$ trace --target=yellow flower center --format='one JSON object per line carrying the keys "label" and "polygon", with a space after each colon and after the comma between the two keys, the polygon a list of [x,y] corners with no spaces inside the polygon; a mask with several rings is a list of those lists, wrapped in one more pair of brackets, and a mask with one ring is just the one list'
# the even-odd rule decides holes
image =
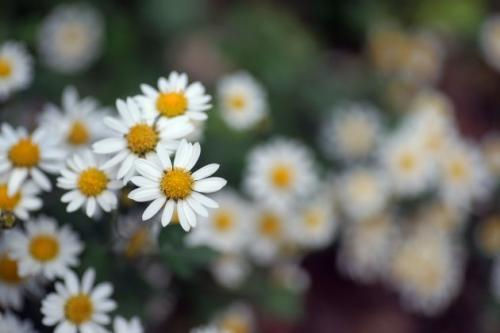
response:
{"label": "yellow flower center", "polygon": [[7,193],[7,185],[5,184],[0,184],[0,210],[13,211],[19,202],[21,198],[21,193],[19,192],[16,193],[12,196],[8,196]]}
{"label": "yellow flower center", "polygon": [[261,218],[259,224],[259,229],[261,234],[272,238],[278,238],[280,234],[281,230],[281,226],[280,219],[275,215],[274,214],[266,213]]}
{"label": "yellow flower center", "polygon": [[100,194],[106,189],[108,182],[108,178],[104,172],[94,167],[92,167],[85,170],[80,174],[77,185],[79,189],[85,196],[90,197],[98,196]]}
{"label": "yellow flower center", "polygon": [[309,211],[305,214],[304,218],[306,226],[312,228],[310,229],[315,229],[321,226],[323,221],[322,216],[323,215],[318,212],[314,211]]}
{"label": "yellow flower center", "polygon": [[183,93],[175,92],[168,93],[160,93],[156,101],[156,107],[160,114],[166,117],[173,117],[178,116],[184,114],[187,108],[188,101],[187,100]]}
{"label": "yellow flower center", "polygon": [[213,220],[214,225],[217,231],[222,232],[226,232],[232,229],[234,225],[234,223],[233,218],[231,214],[227,212],[217,212]]}
{"label": "yellow flower center", "polygon": [[191,194],[192,190],[193,180],[191,176],[190,172],[184,170],[184,169],[175,168],[169,171],[166,171],[161,181],[160,186],[165,195],[168,199],[181,200],[187,197]]}
{"label": "yellow flower center", "polygon": [[15,285],[19,284],[22,280],[18,273],[18,262],[9,258],[4,254],[0,256],[0,280],[8,284]]}
{"label": "yellow flower center", "polygon": [[273,185],[281,189],[284,189],[290,186],[293,180],[293,170],[289,167],[285,165],[276,165],[271,171],[271,180]]}
{"label": "yellow flower center", "polygon": [[9,77],[12,71],[12,67],[10,63],[6,58],[2,57],[0,57],[0,78],[5,78]]}
{"label": "yellow flower center", "polygon": [[38,145],[29,138],[20,139],[20,140],[10,148],[8,155],[13,165],[17,167],[25,167],[29,168],[37,165],[40,160],[40,151]]}
{"label": "yellow flower center", "polygon": [[464,161],[460,160],[456,160],[451,162],[448,169],[449,175],[452,180],[459,181],[463,180],[468,177],[469,172],[467,166]]}
{"label": "yellow flower center", "polygon": [[31,254],[36,260],[44,262],[50,261],[54,259],[59,253],[59,244],[58,240],[51,235],[38,235],[31,240],[29,249]]}
{"label": "yellow flower center", "polygon": [[402,171],[406,172],[410,172],[415,168],[416,164],[416,159],[414,155],[410,153],[405,153],[399,157],[399,165]]}
{"label": "yellow flower center", "polygon": [[125,249],[125,255],[130,258],[137,257],[145,248],[149,246],[149,234],[147,228],[142,227],[137,229],[130,238],[127,245]]}
{"label": "yellow flower center", "polygon": [[234,95],[227,98],[227,104],[230,108],[234,110],[239,111],[245,107],[246,105],[246,100],[244,97],[244,96],[237,94]]}
{"label": "yellow flower center", "polygon": [[222,323],[221,327],[224,332],[231,333],[248,333],[250,332],[250,328],[246,320],[237,316],[228,316],[230,317],[224,319]]}
{"label": "yellow flower center", "polygon": [[142,156],[149,152],[154,150],[158,141],[158,135],[156,131],[151,126],[144,124],[137,124],[130,129],[126,137],[128,144],[128,148],[134,153],[138,155]]}
{"label": "yellow flower center", "polygon": [[72,296],[68,299],[65,305],[65,315],[67,319],[71,322],[76,325],[80,325],[84,323],[89,321],[92,317],[94,309],[92,302],[88,295],[84,294],[77,294],[79,295]]}
{"label": "yellow flower center", "polygon": [[68,133],[67,140],[70,144],[75,145],[82,145],[88,143],[88,142],[90,138],[90,134],[88,130],[86,125],[80,121],[75,121],[72,125]]}

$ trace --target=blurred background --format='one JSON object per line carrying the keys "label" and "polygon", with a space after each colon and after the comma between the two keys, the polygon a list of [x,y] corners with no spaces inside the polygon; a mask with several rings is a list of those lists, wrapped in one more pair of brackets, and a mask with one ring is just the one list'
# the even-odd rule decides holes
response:
{"label": "blurred background", "polygon": [[[500,211],[497,182],[500,160],[500,140],[494,135],[500,131],[500,21],[494,19],[500,11],[500,3],[492,0],[421,0],[403,3],[395,0],[359,1],[313,0],[309,1],[139,0],[68,2],[45,0],[2,0],[0,4],[0,40],[23,41],[34,58],[34,80],[29,88],[0,103],[0,121],[32,127],[46,102],[59,103],[64,87],[74,85],[82,96],[95,96],[103,105],[113,106],[117,98],[138,95],[140,83],[155,85],[158,78],[174,70],[187,73],[191,81],[201,81],[215,100],[201,137],[203,163],[220,162],[220,175],[228,180],[231,188],[240,190],[251,150],[278,136],[300,141],[311,152],[320,178],[335,193],[329,204],[335,207],[335,234],[325,246],[298,251],[265,265],[254,264],[242,283],[227,289],[211,276],[211,266],[224,255],[208,248],[184,246],[184,232],[169,226],[160,232],[158,253],[153,258],[116,260],[110,255],[109,226],[105,223],[89,224],[84,215],[68,216],[58,202],[60,193],[44,194],[45,212],[74,224],[86,244],[82,267],[95,266],[100,280],[113,281],[120,314],[141,316],[149,332],[187,332],[191,327],[209,322],[235,302],[242,302],[250,309],[253,332],[288,332],[419,333],[500,332],[500,277],[495,277],[496,257],[500,251]],[[367,107],[352,107],[374,110],[383,142],[411,120],[420,100],[429,109],[442,109],[452,114],[454,130],[452,136],[469,143],[481,157],[480,167],[488,170],[480,185],[489,190],[470,202],[465,210],[431,211],[439,191],[432,186],[410,197],[393,193],[376,215],[393,215],[397,231],[372,240],[377,231],[363,230],[370,235],[350,238],[349,226],[363,207],[345,208],[347,185],[338,179],[357,166],[378,164],[379,157],[369,157],[361,163],[327,147],[340,144],[338,138],[330,142],[326,136],[335,136],[335,125],[328,127],[332,116],[348,108],[345,103],[362,102]],[[404,253],[408,244],[415,244],[418,253],[432,247],[429,234],[416,241],[407,226],[419,223],[461,225],[441,228],[450,247],[460,247],[460,251],[448,251],[440,267],[459,271],[438,291],[408,287],[403,273],[394,278],[395,253]],[[217,102],[217,88],[221,78],[239,71],[247,71],[265,92],[268,113],[251,129],[242,130],[229,126]],[[49,17],[66,6],[81,5],[91,12],[89,35],[77,36],[83,44],[58,55],[57,43],[51,41]],[[397,248],[379,254],[387,260],[371,262],[368,254],[356,254],[373,242],[383,242]],[[40,323],[39,301],[31,300],[22,314]],[[410,256],[399,260],[419,271],[419,257]],[[440,299],[436,311],[425,311],[427,298]],[[122,203],[119,214],[129,214],[131,208]],[[386,146],[370,146],[374,155]],[[102,220],[114,223],[115,217],[105,216]],[[243,328],[235,333],[252,332]],[[359,260],[353,267],[347,262]],[[392,170],[383,163],[381,169]],[[430,252],[431,259],[440,255]],[[41,332],[49,331],[37,325]]]}

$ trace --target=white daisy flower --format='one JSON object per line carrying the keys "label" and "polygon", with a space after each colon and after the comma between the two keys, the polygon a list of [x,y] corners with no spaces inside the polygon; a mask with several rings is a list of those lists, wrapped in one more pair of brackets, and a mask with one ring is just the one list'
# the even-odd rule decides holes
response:
{"label": "white daisy flower", "polygon": [[118,179],[124,179],[125,184],[135,173],[135,161],[139,158],[143,158],[153,153],[160,145],[170,153],[174,151],[178,146],[179,140],[185,137],[193,130],[193,126],[189,123],[187,117],[177,117],[173,119],[168,119],[163,122],[155,122],[154,118],[147,117],[132,98],[128,98],[126,102],[120,99],[116,101],[116,106],[120,115],[120,119],[108,117],[104,119],[104,123],[114,132],[115,136],[96,142],[93,146],[94,152],[101,154],[115,154],[112,158],[106,162],[103,168],[108,168],[120,164],[117,176]]}
{"label": "white daisy flower", "polygon": [[370,104],[357,102],[351,102],[335,107],[330,117],[324,124],[320,132],[320,142],[323,149],[330,158],[348,161],[365,158],[372,154],[379,142],[382,125],[378,110]]}
{"label": "white daisy flower", "polygon": [[224,312],[218,315],[214,322],[215,326],[216,326],[224,332],[229,333],[248,333],[255,332],[255,317],[251,307],[244,303],[234,303],[229,306]]}
{"label": "white daisy flower", "polygon": [[217,208],[218,204],[213,200],[202,194],[216,192],[226,185],[227,181],[218,177],[211,177],[219,168],[219,164],[210,164],[194,172],[190,172],[198,160],[201,152],[199,143],[192,144],[183,139],[176,151],[173,164],[168,154],[168,150],[158,146],[155,154],[151,154],[145,159],[136,160],[136,170],[142,176],[134,176],[131,180],[138,188],[129,193],[129,198],[135,201],[142,202],[152,201],[142,215],[142,220],[148,220],[155,215],[164,207],[161,219],[162,226],[169,225],[175,209],[178,213],[179,221],[184,230],[188,231],[197,224],[197,215],[208,216],[207,208]]}
{"label": "white daisy flower", "polygon": [[338,191],[337,196],[344,212],[349,218],[355,221],[368,218],[378,214],[386,207],[390,194],[390,190],[389,181],[387,175],[382,171],[372,167],[358,167],[360,166],[346,170],[340,178],[337,187]]}
{"label": "white daisy flower", "polygon": [[486,19],[486,20],[482,25],[480,32],[479,40],[480,44],[481,50],[485,59],[488,64],[497,70],[500,70],[500,15],[494,15]]}
{"label": "white daisy flower", "polygon": [[113,329],[114,333],[143,333],[144,331],[143,327],[139,319],[140,318],[135,317],[128,321],[122,317],[118,316],[114,318],[113,325]]}
{"label": "white daisy flower", "polygon": [[188,83],[188,76],[184,73],[180,74],[174,71],[170,73],[168,79],[163,77],[158,80],[158,90],[146,84],[141,84],[141,89],[144,95],[137,96],[136,98],[139,103],[149,115],[153,118],[160,116],[162,120],[185,115],[191,120],[199,121],[207,119],[206,111],[212,107],[209,103],[212,97],[205,93],[205,88],[200,82]]}
{"label": "white daisy flower", "polygon": [[215,260],[210,266],[210,270],[216,282],[222,286],[229,289],[234,289],[240,287],[250,272],[251,268],[249,263],[241,255],[237,254],[225,253]]}
{"label": "white daisy flower", "polygon": [[0,174],[5,174],[9,177],[7,195],[12,196],[20,189],[22,184],[26,179],[30,178],[42,189],[49,192],[52,188],[50,180],[42,171],[55,174],[59,171],[64,152],[57,147],[57,142],[50,135],[50,131],[46,128],[37,128],[31,135],[22,127],[15,129],[8,124],[4,123],[1,128],[0,141]]}
{"label": "white daisy flower", "polygon": [[140,220],[140,216],[136,214],[131,214],[119,218],[115,229],[114,230],[114,249],[119,253],[123,254],[127,257],[132,259],[152,252],[157,246],[158,235],[160,228],[160,223],[138,223]]}
{"label": "white daisy flower", "polygon": [[481,149],[489,170],[491,174],[495,176],[498,179],[500,179],[500,133],[494,133],[486,136],[482,142]]}
{"label": "white daisy flower", "polygon": [[0,211],[5,212],[12,212],[19,220],[28,220],[30,212],[41,208],[43,204],[42,200],[37,196],[40,192],[40,189],[31,181],[27,181],[23,183],[17,192],[12,195],[8,195],[8,188],[7,184],[8,180],[6,176],[0,176]]}
{"label": "white daisy flower", "polygon": [[89,332],[96,333],[105,333],[109,332],[103,327],[111,322],[108,312],[112,311],[116,308],[116,304],[110,297],[113,291],[113,286],[109,283],[101,283],[94,286],[95,278],[95,271],[89,268],[83,275],[81,282],[75,273],[70,271],[65,274],[64,281],[55,283],[55,291],[44,298],[42,302],[41,311],[43,318],[42,323],[47,326],[56,326],[54,332],[61,333],[85,333]]}
{"label": "white daisy flower", "polygon": [[311,280],[307,271],[301,267],[299,263],[294,261],[290,262],[285,261],[273,266],[270,273],[274,283],[277,283],[278,285],[290,290],[296,293],[302,293],[306,291],[310,286]]}
{"label": "white daisy flower", "polygon": [[36,333],[37,331],[33,328],[33,324],[27,320],[22,320],[11,313],[7,312],[3,314],[0,313],[0,328],[2,329],[1,333]]}
{"label": "white daisy flower", "polygon": [[236,253],[242,250],[246,246],[246,242],[248,237],[249,215],[247,204],[234,192],[230,190],[225,190],[213,196],[215,201],[219,204],[219,208],[210,211],[208,217],[202,218],[197,228],[192,231],[186,238],[186,243],[192,246],[206,245],[216,250],[223,252],[231,252]]}
{"label": "white daisy flower", "polygon": [[68,269],[79,264],[78,255],[83,251],[83,245],[76,234],[73,232],[69,226],[58,227],[57,222],[52,218],[41,216],[35,220],[26,222],[24,225],[25,230],[13,230],[6,241],[6,245],[12,258],[18,261],[20,277],[35,275],[42,273],[47,279],[52,280],[57,276],[64,276]]}
{"label": "white daisy flower", "polygon": [[410,237],[401,239],[391,260],[390,279],[401,295],[404,305],[415,311],[431,316],[437,314],[446,308],[459,291],[462,283],[463,273],[463,254],[458,245],[453,243],[452,239],[447,237],[433,228],[423,227],[413,232]]}
{"label": "white daisy flower", "polygon": [[66,212],[73,212],[85,205],[85,212],[88,217],[92,217],[101,207],[105,212],[109,212],[117,207],[118,200],[114,191],[122,187],[122,183],[114,178],[114,174],[108,169],[105,170],[101,161],[89,151],[85,151],[81,154],[75,154],[67,160],[67,166],[61,172],[61,176],[57,180],[57,187],[70,191],[61,196],[61,201],[68,204]]}
{"label": "white daisy flower", "polygon": [[253,149],[249,154],[247,162],[247,166],[244,178],[244,186],[247,192],[255,199],[272,208],[279,209],[285,209],[300,199],[306,197],[314,190],[318,183],[316,171],[312,154],[302,143],[293,140],[285,139],[275,139]]}
{"label": "white daisy flower", "polygon": [[65,88],[62,96],[61,107],[51,104],[46,106],[40,118],[42,125],[53,130],[51,134],[59,136],[59,140],[67,153],[79,152],[90,147],[90,144],[96,140],[103,137],[107,132],[102,123],[103,116],[107,113],[108,109],[99,106],[98,102],[94,98],[90,97],[80,98],[78,92],[75,88],[70,86]]}
{"label": "white daisy flower", "polygon": [[384,213],[356,223],[348,224],[341,236],[340,250],[338,258],[338,263],[340,270],[344,272],[353,279],[362,282],[372,282],[382,276],[388,267],[389,259],[393,249],[393,241],[398,232],[393,217],[390,213]]}
{"label": "white daisy flower", "polygon": [[7,41],[0,45],[0,101],[1,101],[7,98],[14,92],[25,89],[31,82],[33,78],[33,62],[31,57],[25,48],[24,45],[13,41]]}
{"label": "white daisy flower", "polygon": [[237,130],[244,130],[253,127],[267,115],[268,111],[268,106],[266,93],[260,84],[249,74],[245,72],[238,72],[222,78],[217,87],[219,106],[222,118],[226,123],[230,127]]}
{"label": "white daisy flower", "polygon": [[67,74],[74,73],[87,69],[100,55],[104,31],[104,24],[100,14],[96,9],[87,4],[64,4],[55,8],[44,20],[39,31],[38,38],[38,47],[40,54],[47,66],[59,72]]}
{"label": "white daisy flower", "polygon": [[470,144],[463,142],[456,142],[453,146],[449,147],[442,155],[440,161],[440,170],[441,174],[440,191],[443,201],[453,207],[469,209],[474,200],[479,200],[483,198],[488,194],[492,184],[492,180],[487,168],[486,164],[479,150]]}

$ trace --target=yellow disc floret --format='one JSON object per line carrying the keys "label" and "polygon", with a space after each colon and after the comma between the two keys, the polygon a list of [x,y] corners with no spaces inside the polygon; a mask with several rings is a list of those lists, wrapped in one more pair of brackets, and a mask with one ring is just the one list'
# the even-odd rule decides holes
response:
{"label": "yellow disc floret", "polygon": [[39,261],[45,262],[50,261],[57,257],[59,250],[59,244],[58,240],[51,235],[38,235],[31,240],[29,250],[32,257]]}
{"label": "yellow disc floret", "polygon": [[171,92],[167,93],[160,93],[156,101],[156,105],[158,112],[162,115],[166,117],[175,117],[184,114],[187,109],[188,102],[186,98],[183,93],[177,92]]}
{"label": "yellow disc floret", "polygon": [[89,142],[90,136],[88,129],[86,125],[80,121],[75,121],[72,125],[68,133],[67,140],[70,144],[75,145],[81,145],[85,144]]}
{"label": "yellow disc floret", "polygon": [[21,194],[20,192],[16,192],[13,196],[8,196],[7,191],[7,185],[5,184],[0,184],[0,210],[12,211],[15,209],[21,198]]}
{"label": "yellow disc floret", "polygon": [[29,138],[23,138],[11,147],[8,154],[10,160],[15,167],[26,167],[28,168],[36,166],[40,160],[40,151],[38,145]]}
{"label": "yellow disc floret", "polygon": [[191,176],[190,172],[183,169],[178,168],[174,168],[174,169],[167,171],[162,178],[160,186],[165,195],[169,199],[180,200],[184,199],[190,195],[192,191],[193,180]]}
{"label": "yellow disc floret", "polygon": [[154,128],[148,125],[144,124],[137,124],[131,128],[126,136],[128,147],[132,152],[138,155],[142,156],[149,152],[154,150],[158,141],[158,135]]}
{"label": "yellow disc floret", "polygon": [[271,178],[272,184],[276,187],[283,189],[288,188],[291,184],[293,180],[293,170],[289,167],[285,165],[276,165],[271,171]]}
{"label": "yellow disc floret", "polygon": [[241,95],[236,94],[227,98],[227,103],[230,108],[238,111],[242,109],[246,106],[246,99]]}
{"label": "yellow disc floret", "polygon": [[12,68],[11,64],[6,58],[2,57],[0,57],[0,78],[6,78],[10,76],[12,72]]}
{"label": "yellow disc floret", "polygon": [[67,320],[76,325],[80,325],[84,323],[89,321],[92,317],[94,309],[92,302],[88,295],[84,294],[79,294],[69,298],[66,303],[64,311],[66,316]]}
{"label": "yellow disc floret", "polygon": [[102,171],[94,167],[91,167],[82,172],[79,177],[77,185],[79,189],[85,196],[89,197],[93,197],[97,196],[103,192],[107,188],[108,180],[109,182],[107,175]]}
{"label": "yellow disc floret", "polygon": [[233,218],[231,214],[227,212],[218,212],[214,217],[213,221],[215,229],[220,232],[226,232],[232,229],[234,224]]}
{"label": "yellow disc floret", "polygon": [[21,283],[22,279],[18,273],[18,261],[11,259],[4,254],[0,256],[0,280],[8,284],[15,285]]}
{"label": "yellow disc floret", "polygon": [[268,213],[265,213],[261,218],[259,222],[259,229],[261,234],[268,237],[274,238],[278,238],[281,232],[281,225],[280,220],[276,215]]}

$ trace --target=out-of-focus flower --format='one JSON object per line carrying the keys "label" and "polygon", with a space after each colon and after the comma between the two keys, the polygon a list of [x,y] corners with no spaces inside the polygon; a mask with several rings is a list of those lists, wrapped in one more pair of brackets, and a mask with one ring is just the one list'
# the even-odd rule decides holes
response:
{"label": "out-of-focus flower", "polygon": [[100,13],[94,8],[87,4],[64,4],[55,8],[44,20],[40,28],[38,36],[38,48],[42,58],[46,65],[56,71],[67,74],[79,72],[88,68],[100,56],[104,31],[104,25]]}
{"label": "out-of-focus flower", "polygon": [[435,200],[424,205],[419,211],[416,218],[417,222],[433,227],[446,234],[453,234],[463,230],[464,225],[466,218],[462,211],[439,200]]}
{"label": "out-of-focus flower", "polygon": [[65,88],[62,95],[61,108],[52,104],[46,106],[40,118],[41,125],[51,129],[51,135],[59,136],[58,140],[62,145],[68,154],[81,151],[89,148],[91,143],[105,135],[107,131],[102,124],[102,117],[107,113],[108,109],[99,106],[98,101],[91,97],[80,98],[78,92],[75,88],[70,86]]}
{"label": "out-of-focus flower", "polygon": [[14,92],[25,89],[31,82],[33,78],[32,59],[23,45],[17,42],[7,41],[0,45],[0,101],[4,100],[10,96]]}
{"label": "out-of-focus flower", "polygon": [[332,159],[336,158],[341,160],[348,161],[363,159],[371,155],[379,142],[381,129],[381,121],[378,110],[370,104],[357,102],[353,102],[338,106],[334,109],[330,118],[325,122],[320,134],[320,144],[327,155]]}
{"label": "out-of-focus flower", "polygon": [[500,215],[494,215],[489,217],[478,226],[476,230],[475,239],[478,246],[481,251],[486,255],[494,257],[500,254]]}
{"label": "out-of-focus flower", "polygon": [[8,180],[6,176],[0,176],[0,210],[4,213],[13,213],[18,218],[22,220],[28,220],[30,212],[41,208],[43,204],[42,200],[37,196],[41,190],[31,181],[27,181],[22,184],[17,192],[12,195],[8,195],[7,186],[7,182]]}
{"label": "out-of-focus flower", "polygon": [[362,282],[371,282],[384,276],[388,267],[390,255],[393,249],[394,241],[399,232],[396,226],[393,215],[388,212],[354,223],[349,224],[341,235],[341,245],[338,260],[339,268],[352,278]]}
{"label": "out-of-focus flower", "polygon": [[453,239],[432,228],[425,226],[413,231],[410,236],[401,238],[391,261],[390,278],[396,289],[400,291],[404,305],[415,311],[431,316],[437,314],[446,308],[459,291],[462,282],[464,254],[458,244],[454,243]]}
{"label": "out-of-focus flower", "polygon": [[384,74],[394,74],[400,71],[402,50],[403,50],[407,41],[407,37],[400,27],[387,25],[385,26],[379,26],[371,30],[368,36],[368,51],[375,68]]}
{"label": "out-of-focus flower", "polygon": [[56,220],[44,216],[40,216],[35,220],[24,223],[25,230],[14,230],[10,232],[6,241],[6,245],[12,258],[18,261],[18,265],[19,275],[24,277],[41,273],[48,279],[51,280],[58,276],[63,276],[70,268],[75,266],[79,263],[78,256],[83,251],[83,246],[78,237],[68,226],[58,227]]}
{"label": "out-of-focus flower", "polygon": [[274,209],[283,210],[288,208],[298,200],[305,197],[314,191],[318,183],[316,171],[312,154],[302,143],[287,139],[276,139],[255,148],[250,152],[247,163],[247,168],[244,175],[244,185],[247,193],[260,202]]}
{"label": "out-of-focus flower", "polygon": [[255,331],[255,320],[254,315],[250,307],[243,303],[234,303],[227,308],[224,312],[217,316],[214,325],[221,329],[224,333],[251,333]]}
{"label": "out-of-focus flower", "polygon": [[116,106],[120,115],[120,119],[113,118],[109,117],[104,119],[104,123],[110,128],[114,135],[93,144],[94,153],[103,154],[114,154],[114,156],[103,165],[104,170],[120,164],[117,174],[118,179],[124,179],[125,184],[135,173],[135,161],[139,158],[143,158],[154,153],[159,146],[171,153],[178,147],[179,140],[183,138],[193,130],[193,126],[188,121],[188,117],[177,117],[172,119],[168,119],[158,124],[154,118],[147,117],[132,98],[128,98],[126,102],[120,99],[116,101]]}
{"label": "out-of-focus flower", "polygon": [[114,191],[122,187],[122,183],[114,178],[114,173],[109,170],[102,169],[103,164],[94,154],[87,150],[80,154],[75,154],[67,160],[67,166],[61,171],[61,175],[57,180],[57,186],[61,188],[70,191],[61,196],[61,201],[68,204],[66,211],[73,212],[81,207],[85,206],[86,216],[91,217],[99,211],[99,207],[106,212],[109,212],[117,207],[118,200]]}
{"label": "out-of-focus flower", "polygon": [[500,15],[494,15],[486,19],[486,20],[482,25],[480,32],[479,41],[482,53],[486,62],[496,70],[500,70]]}
{"label": "out-of-focus flower", "polygon": [[1,128],[0,143],[0,174],[7,174],[8,178],[8,186],[7,195],[12,196],[19,190],[22,184],[27,178],[31,178],[40,188],[46,191],[51,190],[52,186],[50,180],[42,171],[50,173],[55,173],[59,172],[61,161],[65,153],[57,147],[57,141],[52,139],[48,129],[38,128],[31,134],[21,127],[15,129],[8,124],[4,123]]}
{"label": "out-of-focus flower", "polygon": [[482,153],[486,161],[489,170],[496,178],[500,178],[500,134],[496,133],[495,134],[489,135],[483,140],[482,145]]}
{"label": "out-of-focus flower", "polygon": [[310,278],[307,271],[300,266],[297,262],[291,261],[280,263],[271,268],[271,275],[274,281],[279,285],[292,291],[295,292],[301,293],[308,289],[310,285]]}
{"label": "out-of-focus flower", "polygon": [[210,211],[208,218],[202,218],[198,226],[187,236],[186,240],[189,245],[206,245],[218,251],[225,252],[238,253],[245,247],[248,240],[249,223],[251,219],[249,210],[246,203],[234,192],[230,190],[226,190],[214,195],[214,200],[219,204],[219,208]]}
{"label": "out-of-focus flower", "polygon": [[115,240],[114,248],[118,253],[122,253],[127,257],[133,259],[152,252],[156,248],[159,229],[159,223],[142,223],[140,216],[133,213],[126,216],[120,217],[114,231],[114,242]]}
{"label": "out-of-focus flower", "polygon": [[94,286],[95,278],[95,270],[89,269],[84,273],[80,282],[76,274],[70,271],[65,274],[64,283],[56,283],[56,291],[46,296],[42,303],[41,311],[43,315],[43,324],[47,326],[56,326],[55,332],[66,333],[107,332],[103,326],[108,324],[111,321],[108,313],[112,311],[116,308],[116,304],[110,297],[113,291],[113,286],[109,283],[101,283]]}
{"label": "out-of-focus flower", "polygon": [[7,313],[0,314],[0,327],[2,330],[2,332],[9,333],[36,333],[37,331],[35,330],[31,321],[26,320],[22,320],[10,312],[5,312]]}
{"label": "out-of-focus flower", "polygon": [[140,202],[152,201],[141,216],[144,221],[153,217],[164,207],[161,219],[162,226],[169,225],[175,209],[178,214],[180,223],[183,229],[188,231],[197,224],[196,215],[207,216],[208,212],[206,208],[217,208],[218,204],[213,200],[202,194],[216,192],[226,185],[227,181],[218,177],[211,177],[219,168],[219,164],[209,164],[192,173],[192,169],[199,159],[201,149],[198,143],[192,144],[183,139],[177,149],[173,163],[170,158],[167,150],[160,147],[156,150],[156,154],[148,156],[144,159],[136,160],[136,170],[142,176],[134,176],[131,180],[138,188],[130,192],[129,196],[132,200]]}
{"label": "out-of-focus flower", "polygon": [[237,254],[224,254],[213,262],[210,268],[215,280],[221,285],[227,288],[232,289],[239,287],[250,272],[250,266],[248,262],[241,256]]}
{"label": "out-of-focus flower", "polygon": [[207,119],[206,111],[211,108],[211,96],[206,94],[204,86],[200,82],[188,83],[188,76],[184,73],[180,74],[174,71],[170,73],[168,79],[163,77],[158,80],[158,90],[146,84],[142,84],[141,87],[143,94],[136,97],[137,100],[151,118],[160,117],[163,119],[167,119],[185,115],[191,120],[199,121]]}
{"label": "out-of-focus flower", "polygon": [[387,175],[383,172],[374,167],[354,167],[344,172],[337,185],[338,192],[337,197],[342,205],[343,211],[349,218],[356,221],[373,216],[381,212],[385,207],[390,195],[390,190],[389,181]]}
{"label": "out-of-focus flower", "polygon": [[243,130],[253,127],[267,115],[268,109],[267,97],[265,92],[261,85],[249,74],[245,72],[240,72],[223,77],[219,83],[217,88],[218,94],[219,108],[223,119],[227,125],[236,130]]}
{"label": "out-of-focus flower", "polygon": [[214,325],[210,325],[208,326],[202,326],[191,329],[189,333],[225,333],[227,332],[219,329]]}
{"label": "out-of-focus flower", "polygon": [[194,130],[184,138],[190,142],[202,142],[204,138],[205,127],[205,123],[206,122],[202,121],[191,120],[190,123],[194,126]]}
{"label": "out-of-focus flower", "polygon": [[125,318],[118,316],[114,318],[113,325],[113,329],[114,333],[143,333],[144,331],[143,327],[139,319],[140,318],[135,317],[128,321]]}

